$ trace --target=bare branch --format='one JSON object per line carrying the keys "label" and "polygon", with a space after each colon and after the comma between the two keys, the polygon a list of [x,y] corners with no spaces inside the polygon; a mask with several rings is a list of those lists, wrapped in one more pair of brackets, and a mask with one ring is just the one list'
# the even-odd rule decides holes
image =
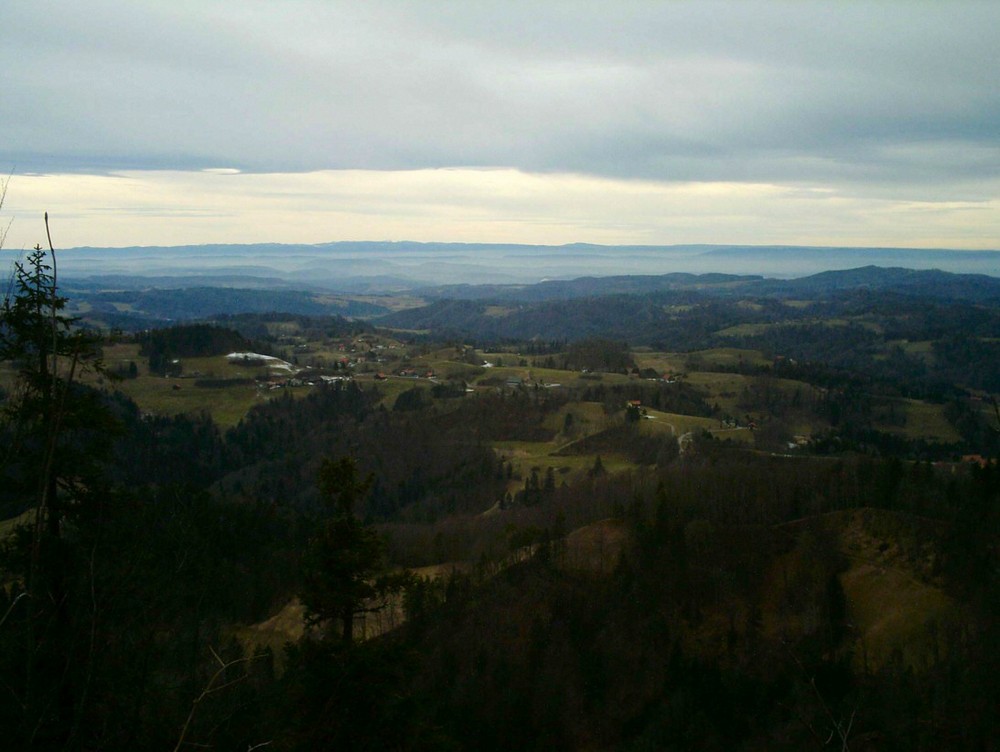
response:
{"label": "bare branch", "polygon": [[247,656],[227,662],[224,662],[215,650],[210,646],[208,647],[215,659],[221,664],[219,669],[214,673],[198,696],[192,701],[192,705],[188,715],[183,725],[177,742],[174,748],[174,752],[178,752],[184,746],[202,746],[185,741],[186,737],[201,702],[212,695],[236,684],[249,677],[246,673],[235,679],[216,684],[225,674],[232,667],[243,663],[247,663],[265,657],[263,653]]}
{"label": "bare branch", "polygon": [[213,656],[223,669],[227,666],[225,663],[215,650],[209,645],[209,649]]}
{"label": "bare branch", "polygon": [[[0,208],[2,208],[5,202],[8,185],[10,180],[10,175],[8,178],[0,183]],[[0,230],[0,249],[2,249],[4,245],[7,233],[13,221],[13,217],[7,224],[7,225]]]}
{"label": "bare branch", "polygon": [[835,736],[840,739],[842,752],[849,752],[849,737],[857,711],[857,705],[853,710],[845,728],[844,722],[837,719],[816,684],[815,676],[810,674],[803,663],[786,644],[786,651],[807,680],[810,687],[819,703],[831,726],[830,736],[824,742],[814,727],[799,714],[799,719],[806,727],[821,746],[828,746]]}
{"label": "bare branch", "polygon": [[53,342],[52,351],[52,355],[53,361],[51,373],[54,382],[57,375],[58,361],[58,335],[56,305],[57,287],[57,269],[56,254],[52,243],[47,210],[44,214],[44,220],[46,232],[52,264],[52,291],[51,314],[51,325]]}
{"label": "bare branch", "polygon": [[15,599],[8,608],[0,620],[0,627],[2,627],[18,602],[29,595],[27,592],[21,592]]}

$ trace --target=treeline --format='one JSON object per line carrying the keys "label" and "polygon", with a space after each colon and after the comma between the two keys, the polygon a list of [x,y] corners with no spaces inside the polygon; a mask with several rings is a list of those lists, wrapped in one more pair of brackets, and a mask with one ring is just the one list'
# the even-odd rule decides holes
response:
{"label": "treeline", "polygon": [[138,333],[135,338],[140,346],[140,354],[148,358],[150,372],[161,375],[165,374],[170,368],[172,361],[183,357],[205,357],[230,352],[247,350],[252,346],[250,341],[231,329],[209,324],[177,325],[162,329],[154,329]]}
{"label": "treeline", "polygon": [[[236,426],[222,433],[208,415],[142,416],[134,404],[116,396],[109,405],[119,422],[120,440],[115,443],[114,478],[124,485],[182,486],[207,491],[226,501],[264,503],[296,514],[316,511],[316,471],[323,456],[358,456],[363,472],[375,472],[378,480],[369,499],[358,510],[368,519],[383,520],[404,513],[422,517],[487,508],[496,498],[497,461],[476,428],[484,406],[473,400],[437,414],[432,404],[423,414],[409,415],[380,408],[378,392],[362,390],[353,384],[314,387],[307,395],[296,399],[287,394],[257,406]],[[513,397],[493,405],[492,419],[482,421],[499,432],[507,418],[522,431],[527,405]]]}
{"label": "treeline", "polygon": [[345,299],[331,302],[311,292],[256,288],[248,289],[203,286],[172,289],[151,289],[108,292],[92,292],[81,290],[74,295],[76,299],[90,303],[104,315],[108,307],[117,304],[127,304],[131,313],[127,320],[133,320],[137,317],[162,321],[206,319],[215,315],[258,314],[281,312],[296,315],[319,316],[341,315],[346,316],[372,316],[385,313],[386,308],[370,303]]}
{"label": "treeline", "polygon": [[629,368],[634,367],[634,362],[627,343],[603,338],[588,338],[570,343],[567,347],[560,365],[563,369],[601,371],[615,373],[622,373],[627,372]]}
{"label": "treeline", "polygon": [[539,338],[573,341],[596,337],[639,344],[650,344],[658,349],[687,350],[702,346],[715,331],[741,323],[766,320],[763,315],[754,310],[715,301],[694,293],[660,293],[643,296],[620,295],[519,305],[502,316],[491,315],[488,310],[492,304],[478,301],[438,301],[422,308],[398,312],[378,319],[378,325],[410,329],[431,329],[441,334],[484,343],[500,343],[514,340],[527,341]]}
{"label": "treeline", "polygon": [[586,402],[597,402],[603,404],[606,412],[613,413],[623,409],[628,401],[636,400],[641,402],[642,406],[661,411],[697,416],[711,416],[716,410],[706,402],[704,393],[689,384],[681,382],[668,383],[642,380],[627,384],[609,384],[597,383],[581,388],[577,394],[577,398]]}
{"label": "treeline", "polygon": [[373,331],[373,326],[363,321],[349,319],[341,315],[327,315],[319,316],[282,312],[272,312],[232,314],[218,314],[212,317],[212,321],[238,332],[247,339],[257,342],[272,343],[277,339],[267,324],[279,324],[294,329],[303,340],[310,341],[321,341],[355,336]]}

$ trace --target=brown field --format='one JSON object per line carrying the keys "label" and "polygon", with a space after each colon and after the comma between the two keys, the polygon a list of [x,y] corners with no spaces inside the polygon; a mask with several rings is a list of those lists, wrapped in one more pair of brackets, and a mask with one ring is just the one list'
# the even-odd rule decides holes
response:
{"label": "brown field", "polygon": [[[854,637],[853,660],[858,671],[876,671],[890,660],[901,660],[903,665],[919,671],[933,662],[946,632],[961,619],[958,607],[932,576],[934,554],[934,523],[899,513],[875,509],[859,509],[823,515],[822,521],[826,528],[836,534],[840,550],[847,560],[847,568],[839,577],[847,603],[848,619]],[[783,526],[787,529],[802,529],[811,522],[805,520]],[[912,529],[921,525],[929,528],[916,537]],[[791,564],[786,560],[778,568]]]}

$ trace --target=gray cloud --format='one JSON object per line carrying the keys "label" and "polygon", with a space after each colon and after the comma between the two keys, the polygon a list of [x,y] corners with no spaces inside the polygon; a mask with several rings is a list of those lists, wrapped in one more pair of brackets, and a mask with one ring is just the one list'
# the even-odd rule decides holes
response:
{"label": "gray cloud", "polygon": [[820,183],[879,193],[979,197],[1000,174],[1000,89],[996,85],[1000,7],[995,3],[837,3],[471,2],[465,3],[315,2],[41,2],[4,4],[3,21],[0,163],[19,172],[232,167],[250,171],[304,171],[329,168],[401,169],[458,166],[510,166],[518,169],[666,180]]}

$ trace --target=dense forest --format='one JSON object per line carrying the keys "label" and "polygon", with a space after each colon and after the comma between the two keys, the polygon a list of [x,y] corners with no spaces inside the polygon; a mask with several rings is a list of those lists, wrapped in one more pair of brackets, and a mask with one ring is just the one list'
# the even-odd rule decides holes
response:
{"label": "dense forest", "polygon": [[82,311],[61,295],[46,254],[38,250],[16,265],[0,315],[0,478],[0,747],[14,750],[255,749],[987,750],[995,748],[1000,676],[1000,413],[997,409],[1000,311],[995,299],[923,295],[924,275],[887,292],[831,287],[724,296],[696,290],[627,292],[557,301],[447,300],[362,323],[306,309],[235,311],[208,320],[126,333],[98,309]]}

